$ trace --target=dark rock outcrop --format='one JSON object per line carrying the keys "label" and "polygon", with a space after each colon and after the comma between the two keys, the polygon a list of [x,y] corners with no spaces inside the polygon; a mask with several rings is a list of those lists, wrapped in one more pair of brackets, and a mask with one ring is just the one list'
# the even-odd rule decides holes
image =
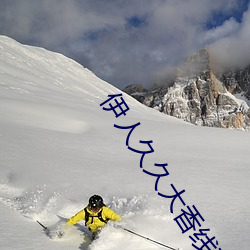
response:
{"label": "dark rock outcrop", "polygon": [[188,58],[177,70],[177,76],[171,87],[167,86],[155,87],[147,91],[140,85],[131,85],[125,91],[147,106],[154,108],[168,115],[174,116],[197,125],[228,128],[243,129],[248,129],[250,126],[250,111],[249,107],[245,101],[234,96],[234,94],[240,94],[245,98],[250,98],[250,67],[244,69],[220,73],[215,73],[211,68],[209,54],[207,50],[203,49],[194,55]]}

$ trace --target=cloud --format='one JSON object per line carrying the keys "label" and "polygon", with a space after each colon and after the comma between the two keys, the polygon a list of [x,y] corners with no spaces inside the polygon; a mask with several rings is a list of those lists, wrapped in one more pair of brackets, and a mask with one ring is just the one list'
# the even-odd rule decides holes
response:
{"label": "cloud", "polygon": [[[44,47],[64,54],[76,60],[105,80],[121,88],[131,83],[141,83],[148,86],[155,82],[164,80],[168,72],[183,59],[199,49],[211,45],[214,51],[220,52],[223,46],[230,48],[242,44],[242,51],[248,48],[246,41],[249,37],[249,15],[247,11],[241,21],[233,14],[242,7],[237,0],[213,0],[209,1],[183,0],[178,1],[172,0],[146,0],[142,1],[138,0],[125,1],[121,0],[74,0],[70,1],[64,0],[51,0],[37,1],[29,0],[15,1],[1,0],[0,5],[0,33],[7,35],[21,42]],[[223,17],[223,22],[218,23],[218,16]],[[208,28],[208,23],[213,24],[213,28]],[[221,52],[223,57],[227,56]]]}
{"label": "cloud", "polygon": [[[215,41],[210,44],[210,50],[213,54],[215,58],[218,63],[223,65],[226,67],[236,67],[234,66],[242,67],[246,66],[250,64],[250,58],[249,54],[250,48],[250,9],[244,13],[241,23],[235,24],[236,26],[232,30],[232,32],[225,32],[225,36],[222,36],[221,39],[214,39]],[[227,23],[226,23],[217,29],[227,30]]]}
{"label": "cloud", "polygon": [[218,27],[209,30],[205,30],[203,34],[200,39],[200,43],[203,44],[210,44],[214,42],[218,41],[226,37],[230,36],[238,31],[240,27],[240,25],[233,17],[228,20],[225,20],[223,24],[220,26],[216,26]]}

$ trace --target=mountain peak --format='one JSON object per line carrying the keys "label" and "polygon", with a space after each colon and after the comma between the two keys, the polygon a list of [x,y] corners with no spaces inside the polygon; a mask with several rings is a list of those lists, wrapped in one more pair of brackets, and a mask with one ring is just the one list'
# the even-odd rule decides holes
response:
{"label": "mountain peak", "polygon": [[177,72],[177,77],[192,77],[203,74],[210,70],[210,58],[209,53],[207,49],[201,49],[201,50],[189,57],[178,67]]}
{"label": "mountain peak", "polygon": [[244,129],[250,128],[250,109],[245,101],[237,98],[233,95],[235,90],[241,90],[242,93],[247,93],[247,81],[250,75],[249,71],[245,71],[238,73],[233,72],[221,75],[214,73],[211,55],[207,49],[202,49],[186,59],[177,69],[177,77],[171,86],[165,87],[157,87],[141,95],[139,101],[164,113],[181,119],[194,124],[213,127],[218,127]]}

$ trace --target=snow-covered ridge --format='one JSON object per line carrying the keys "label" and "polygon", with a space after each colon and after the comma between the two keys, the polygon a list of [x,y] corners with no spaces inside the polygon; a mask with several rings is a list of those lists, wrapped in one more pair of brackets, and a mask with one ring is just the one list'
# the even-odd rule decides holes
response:
{"label": "snow-covered ridge", "polygon": [[[0,83],[4,89],[12,90],[17,93],[36,95],[40,87],[43,91],[45,96],[55,90],[61,94],[71,92],[78,96],[84,94],[98,100],[103,100],[103,96],[120,92],[119,90],[108,83],[95,76],[92,72],[73,60],[61,54],[49,51],[39,47],[35,47],[21,44],[10,38],[4,36],[0,36],[0,66],[1,78]],[[137,103],[131,98],[127,101],[133,106]],[[95,84],[93,84],[93,78],[95,78]],[[38,95],[42,95],[41,91]],[[9,78],[10,75],[14,78]],[[18,81],[14,82],[16,78]]]}
{"label": "snow-covered ridge", "polygon": [[[14,120],[21,124],[54,130],[76,133],[80,133],[89,129],[90,125],[87,121],[72,118],[73,111],[66,107],[63,111],[55,106],[52,107],[48,104],[63,101],[67,102],[67,96],[69,93],[84,104],[85,102],[94,103],[101,103],[104,98],[111,94],[120,93],[120,91],[111,85],[97,77],[90,71],[74,61],[60,54],[48,51],[42,48],[23,45],[5,36],[0,36],[0,71],[1,75],[0,82],[2,101],[0,109],[3,113],[7,106],[10,111],[2,117],[3,119]],[[140,106],[144,110],[146,109],[132,98],[127,97],[129,105],[134,106]],[[20,105],[23,109],[20,113]],[[29,102],[33,102],[32,107]],[[12,96],[19,97],[16,99]],[[73,100],[72,105],[75,105]]]}

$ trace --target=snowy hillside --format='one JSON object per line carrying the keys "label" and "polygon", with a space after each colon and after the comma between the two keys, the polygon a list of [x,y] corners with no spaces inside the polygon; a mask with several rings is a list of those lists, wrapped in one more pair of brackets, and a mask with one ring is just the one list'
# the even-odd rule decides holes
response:
{"label": "snowy hillside", "polygon": [[[193,228],[183,234],[175,219],[182,214],[182,209],[186,211],[194,205],[205,221],[200,220],[201,228],[196,223],[196,233],[201,229],[211,229],[206,232],[208,238],[217,237],[208,246],[212,249],[235,250],[248,250],[250,245],[249,232],[250,161],[249,150],[250,136],[248,132],[199,127],[191,125],[148,108],[140,104],[131,97],[98,78],[91,72],[75,62],[61,55],[39,48],[22,45],[7,37],[0,36],[0,153],[1,157],[0,170],[0,200],[1,224],[0,249],[27,249],[138,250],[165,249],[163,247],[109,225],[102,232],[97,240],[92,243],[84,234],[84,223],[68,230],[62,239],[50,239],[36,222],[37,219],[52,229],[56,223],[63,223],[58,216],[69,218],[85,206],[92,193],[102,195],[106,204],[123,217],[122,226],[157,241],[172,247],[187,250],[195,249],[192,244],[202,249],[202,240],[208,242],[206,236],[199,236],[195,243],[188,236],[195,238]],[[121,94],[130,110],[116,118],[113,111],[105,111],[102,107],[109,108],[108,102],[99,106],[108,99],[108,95]],[[158,192],[165,195],[174,195],[173,185],[178,192],[185,190],[181,195],[183,202],[178,198],[173,202],[173,213],[169,212],[172,199],[161,197]],[[164,174],[163,169],[155,164],[167,163],[168,176],[161,177],[155,192],[156,177],[145,173]],[[113,126],[130,126],[141,122],[132,132],[127,147],[126,140],[130,129],[120,129]],[[149,151],[149,144],[154,149],[153,153],[145,154],[140,169],[140,161],[143,155],[132,151],[131,148],[141,151]]]}

